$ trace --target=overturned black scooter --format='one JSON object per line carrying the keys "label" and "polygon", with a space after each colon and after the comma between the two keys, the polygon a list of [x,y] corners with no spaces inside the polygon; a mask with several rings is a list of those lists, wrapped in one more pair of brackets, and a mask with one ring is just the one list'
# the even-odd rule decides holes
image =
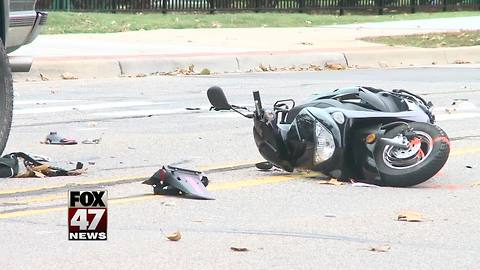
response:
{"label": "overturned black scooter", "polygon": [[262,102],[258,91],[253,92],[254,110],[229,104],[223,91],[220,87],[215,86],[208,89],[207,94],[210,102],[215,110],[232,110],[254,120],[253,132],[255,141],[261,155],[275,166],[289,172],[295,169],[304,169],[316,171],[343,181],[354,180],[384,186],[405,187],[420,184],[437,174],[447,161],[450,149],[449,138],[443,130],[434,124],[435,118],[432,112],[433,104],[416,95],[405,90],[386,91],[370,87],[355,87],[338,89],[315,97],[309,102],[297,106],[292,99],[275,101],[272,111],[262,108]]}

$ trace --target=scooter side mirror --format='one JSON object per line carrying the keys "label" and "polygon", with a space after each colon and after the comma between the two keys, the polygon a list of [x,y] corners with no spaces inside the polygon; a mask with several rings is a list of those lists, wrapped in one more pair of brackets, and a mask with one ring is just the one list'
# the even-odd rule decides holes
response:
{"label": "scooter side mirror", "polygon": [[229,104],[225,95],[223,91],[220,87],[216,86],[211,86],[207,91],[207,95],[210,102],[213,107],[217,110],[229,110],[233,107]]}

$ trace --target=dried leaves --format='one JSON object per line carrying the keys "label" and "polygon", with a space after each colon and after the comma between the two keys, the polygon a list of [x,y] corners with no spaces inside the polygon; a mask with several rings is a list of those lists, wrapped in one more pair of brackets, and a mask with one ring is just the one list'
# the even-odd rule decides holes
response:
{"label": "dried leaves", "polygon": [[338,181],[336,178],[332,178],[328,180],[320,180],[316,183],[323,184],[338,186],[343,185],[346,183]]}
{"label": "dried leaves", "polygon": [[42,73],[40,73],[40,77],[42,81],[49,81],[50,79],[48,76]]}
{"label": "dried leaves", "polygon": [[184,68],[180,67],[177,67],[174,71],[164,72],[158,72],[151,75],[166,75],[170,76],[183,75],[209,75],[212,73],[208,68],[204,68],[199,72],[195,71],[195,66],[192,64]]}
{"label": "dried leaves", "polygon": [[[75,80],[79,78],[73,74],[69,72],[64,72],[64,73],[60,75],[60,78],[64,80]],[[40,79],[43,81],[50,81],[51,79],[52,78],[43,73],[39,73]],[[32,80],[27,78],[27,81],[35,81],[37,80]],[[54,79],[57,79],[56,75],[55,77],[54,75]]]}
{"label": "dried leaves", "polygon": [[77,77],[71,73],[70,72],[66,72],[61,75],[62,79],[67,80],[74,80],[79,78]]}
{"label": "dried leaves", "polygon": [[376,246],[372,246],[367,250],[374,252],[386,252],[390,250],[392,248],[388,245],[380,245]]}
{"label": "dried leaves", "polygon": [[171,241],[179,241],[182,237],[180,231],[176,231],[176,232],[168,234],[164,234],[167,239]]}
{"label": "dried leaves", "polygon": [[276,67],[269,65],[264,64],[260,64],[255,70],[250,70],[250,72],[256,71],[257,72],[274,72],[281,71],[279,72],[286,71],[313,71],[334,70],[342,70],[346,68],[346,67],[340,64],[327,64],[324,66],[313,64],[308,65],[310,66],[295,66],[295,65],[287,67]]}
{"label": "dried leaves", "polygon": [[419,222],[423,221],[423,219],[422,214],[417,212],[411,211],[404,211],[400,213],[399,213],[397,217],[397,221],[415,222]]}
{"label": "dried leaves", "polygon": [[232,247],[234,246],[230,247],[230,248],[232,251],[241,252],[245,252],[249,251],[249,249],[244,247]]}
{"label": "dried leaves", "polygon": [[344,70],[345,68],[345,66],[340,64],[326,64],[325,67],[326,69],[335,70]]}
{"label": "dried leaves", "polygon": [[[286,67],[277,67],[270,65],[265,64],[261,64],[257,67],[253,69],[245,71],[248,72],[272,72],[295,71],[312,71],[335,70],[342,70],[346,69],[346,66],[339,64],[331,64],[329,63],[324,65],[311,64],[307,66],[296,66],[294,65]],[[170,76],[183,75],[209,75],[213,73],[208,68],[204,68],[199,72],[195,70],[195,66],[193,64],[184,68],[182,67],[177,67],[174,71],[162,72],[153,73],[152,75],[166,75]]]}

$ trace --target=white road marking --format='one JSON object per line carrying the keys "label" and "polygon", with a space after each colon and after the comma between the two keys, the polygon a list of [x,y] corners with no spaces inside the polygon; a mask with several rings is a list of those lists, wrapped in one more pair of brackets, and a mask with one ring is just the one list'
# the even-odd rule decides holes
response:
{"label": "white road marking", "polygon": [[[137,117],[153,115],[180,114],[199,112],[207,112],[211,106],[200,106],[198,110],[187,110],[184,106],[183,108],[161,109],[132,109],[132,107],[140,107],[168,104],[172,104],[172,102],[129,101],[106,102],[87,104],[77,104],[85,101],[80,100],[46,99],[40,99],[38,100],[16,100],[15,105],[55,104],[56,103],[78,103],[76,104],[60,106],[28,106],[31,108],[17,108],[13,111],[15,115],[21,115],[64,112],[76,110],[81,111],[87,111],[104,110],[104,112],[91,113],[90,115],[101,117]],[[454,120],[476,118],[480,117],[480,112],[475,108],[473,109],[469,107],[465,109],[459,106],[459,110],[450,114],[445,111],[448,107],[434,107],[434,113],[437,121],[449,121]],[[213,112],[211,113],[205,113],[196,115],[196,117],[203,118],[234,118],[240,116],[233,112]],[[129,108],[131,109],[120,111],[114,111],[108,110],[114,108]]]}
{"label": "white road marking", "polygon": [[185,113],[190,112],[183,108],[181,109],[159,109],[139,110],[119,111],[109,112],[93,113],[92,115],[96,116],[105,117],[135,117],[139,116],[158,115],[170,114],[181,113]]}
{"label": "white road marking", "polygon": [[35,108],[15,109],[13,113],[17,115],[30,114],[51,113],[58,112],[62,112],[74,110],[83,111],[97,110],[115,108],[120,108],[140,106],[147,106],[167,104],[170,102],[156,102],[134,101],[122,101],[120,102],[109,102],[89,104],[84,104],[63,106],[59,106],[45,107]]}
{"label": "white road marking", "polygon": [[451,114],[437,114],[436,113],[435,118],[437,121],[441,121],[456,120],[461,119],[476,118],[480,117],[480,113],[453,113]]}
{"label": "white road marking", "polygon": [[196,117],[203,118],[233,118],[242,117],[242,116],[236,113],[232,112],[226,112],[220,113],[216,112],[211,114],[205,114],[199,115]]}
{"label": "white road marking", "polygon": [[182,114],[208,111],[209,106],[198,106],[199,110],[188,110],[185,108],[162,109],[154,109],[134,110],[118,111],[93,113],[92,115],[96,116],[105,117],[134,117],[154,115],[177,114]]}
{"label": "white road marking", "polygon": [[61,103],[69,103],[78,102],[81,100],[57,100],[51,99],[53,100],[48,99],[42,100],[19,100],[15,99],[14,101],[14,105],[25,105],[42,104]]}

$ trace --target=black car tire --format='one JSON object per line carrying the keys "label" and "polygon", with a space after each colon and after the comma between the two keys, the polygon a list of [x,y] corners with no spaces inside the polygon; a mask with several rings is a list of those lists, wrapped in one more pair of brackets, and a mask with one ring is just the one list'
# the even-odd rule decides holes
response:
{"label": "black car tire", "polygon": [[[376,165],[382,180],[382,185],[396,187],[405,187],[417,185],[433,177],[444,165],[448,159],[450,148],[449,138],[443,130],[437,126],[432,124],[415,122],[408,125],[415,131],[423,132],[424,134],[428,134],[432,139],[432,144],[430,153],[423,161],[411,166],[407,168],[394,168],[388,165],[384,157],[385,149],[388,145],[385,143],[380,141],[377,145],[374,153]],[[385,137],[389,138],[393,138],[402,132],[406,127],[405,125],[401,125],[392,129],[385,134]]]}
{"label": "black car tire", "polygon": [[11,70],[5,48],[3,43],[0,39],[0,153],[2,153],[6,146],[11,127],[12,120],[13,106],[13,86]]}

